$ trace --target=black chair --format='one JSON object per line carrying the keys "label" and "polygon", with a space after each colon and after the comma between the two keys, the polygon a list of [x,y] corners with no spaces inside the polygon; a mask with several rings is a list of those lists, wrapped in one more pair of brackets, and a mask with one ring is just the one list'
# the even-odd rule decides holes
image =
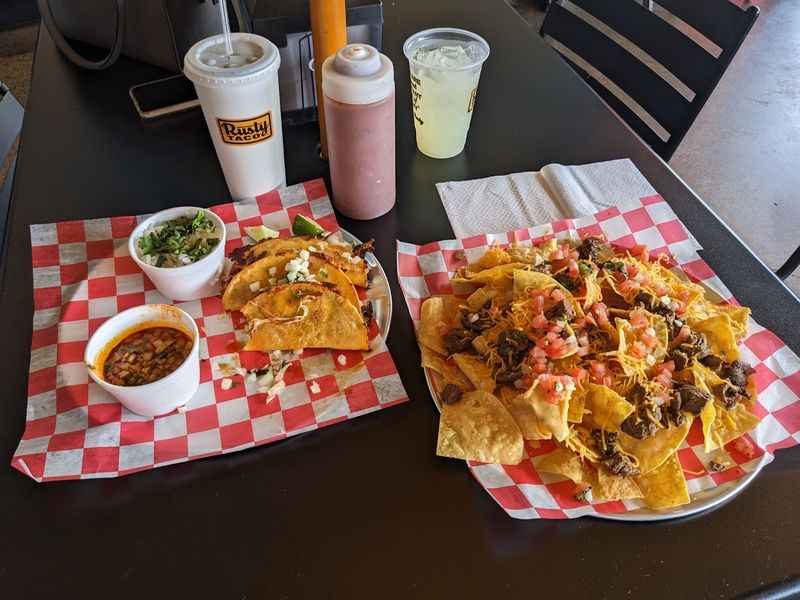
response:
{"label": "black chair", "polygon": [[665,160],[669,160],[719,81],[757,18],[759,11],[755,5],[744,11],[727,0],[656,0],[659,6],[692,27],[719,48],[719,56],[714,55],[648,8],[649,2],[641,4],[634,0],[571,0],[571,4],[639,47],[695,95],[690,101],[653,69],[616,42],[572,11],[562,0],[555,0],[550,4],[540,32],[573,52],[618,87],[652,117],[663,130],[661,135],[636,113],[587,72],[562,52],[564,58],[629,126]]}
{"label": "black chair", "polygon": [[[0,81],[0,165],[2,165],[13,146],[21,129],[24,114],[24,110],[8,88]],[[16,163],[16,157],[2,182],[0,180],[0,273],[4,272],[6,239],[11,191]]]}
{"label": "black chair", "polygon": [[781,279],[784,280],[796,270],[800,264],[800,247],[798,247],[782,266],[776,271],[776,275]]}

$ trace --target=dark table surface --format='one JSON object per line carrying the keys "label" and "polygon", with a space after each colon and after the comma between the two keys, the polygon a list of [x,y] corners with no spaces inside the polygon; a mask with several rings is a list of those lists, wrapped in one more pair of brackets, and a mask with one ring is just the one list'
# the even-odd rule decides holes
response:
{"label": "dark table surface", "polygon": [[[393,286],[395,308],[389,345],[411,399],[406,404],[329,428],[249,451],[107,480],[37,484],[8,467],[0,469],[0,589],[4,598],[114,598],[453,597],[558,595],[656,597],[728,597],[800,571],[800,520],[796,506],[800,450],[786,450],[733,502],[700,517],[651,525],[615,523],[585,518],[571,521],[518,521],[508,518],[470,476],[463,463],[434,457],[437,416],[424,383],[410,321],[397,284]],[[537,169],[552,161],[570,165],[629,156],[705,246],[703,255],[759,321],[779,334],[796,351],[800,350],[800,304],[668,167],[638,141],[501,0],[477,2],[405,0],[385,4],[385,50],[395,62],[398,104],[398,204],[393,212],[371,223],[340,221],[358,237],[377,237],[377,253],[394,282],[395,239],[421,243],[452,236],[433,183]],[[144,213],[179,204],[209,205],[227,200],[227,192],[201,114],[196,111],[155,123],[141,123],[126,94],[130,85],[157,77],[157,70],[125,59],[105,73],[82,72],[63,61],[45,33],[40,36],[16,180],[0,327],[5,342],[0,371],[5,391],[0,408],[0,455],[9,459],[23,430],[32,309],[29,223]],[[400,49],[405,36],[426,27],[453,25],[480,32],[491,44],[466,152],[454,159],[435,161],[416,152],[409,106],[408,71]],[[315,156],[316,128],[309,126],[285,131],[288,182],[295,183],[325,174],[326,168]]]}

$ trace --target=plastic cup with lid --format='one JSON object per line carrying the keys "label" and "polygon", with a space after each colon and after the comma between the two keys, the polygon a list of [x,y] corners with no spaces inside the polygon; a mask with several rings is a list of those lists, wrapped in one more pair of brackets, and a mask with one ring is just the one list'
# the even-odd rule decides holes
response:
{"label": "plastic cup with lid", "polygon": [[416,33],[406,40],[402,49],[409,62],[411,81],[412,107],[418,148],[423,154],[435,158],[449,158],[460,154],[464,148],[475,104],[478,84],[483,63],[489,55],[489,45],[481,36],[465,30],[450,28],[435,28]]}
{"label": "plastic cup with lid", "polygon": [[218,35],[199,41],[187,52],[184,63],[184,74],[194,83],[215,149],[232,198],[238,200],[252,198],[286,184],[278,75],[280,57],[277,46],[259,35],[244,33],[231,33],[233,55],[226,53],[224,36]]}

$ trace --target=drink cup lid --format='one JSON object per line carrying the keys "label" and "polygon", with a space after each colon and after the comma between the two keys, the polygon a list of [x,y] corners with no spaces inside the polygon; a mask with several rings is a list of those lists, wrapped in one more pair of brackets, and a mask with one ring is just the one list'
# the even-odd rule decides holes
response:
{"label": "drink cup lid", "polygon": [[280,57],[278,49],[274,44],[262,36],[246,33],[231,33],[234,56],[228,58],[225,54],[224,39],[222,35],[213,36],[200,41],[193,45],[186,54],[184,61],[184,74],[196,84],[208,87],[229,87],[250,84],[276,73],[280,65]]}
{"label": "drink cup lid", "polygon": [[367,44],[357,43],[345,46],[336,53],[325,60],[322,66],[322,86],[324,95],[339,102],[347,104],[370,104],[384,99],[394,91],[394,76],[392,62],[375,48]]}

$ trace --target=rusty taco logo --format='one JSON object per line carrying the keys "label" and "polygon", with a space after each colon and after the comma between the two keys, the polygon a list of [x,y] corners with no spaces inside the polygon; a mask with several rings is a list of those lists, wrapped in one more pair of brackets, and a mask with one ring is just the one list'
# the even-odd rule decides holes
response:
{"label": "rusty taco logo", "polygon": [[271,112],[267,112],[259,116],[247,119],[237,120],[217,119],[218,125],[223,142],[234,145],[245,145],[257,143],[270,139],[273,135]]}

